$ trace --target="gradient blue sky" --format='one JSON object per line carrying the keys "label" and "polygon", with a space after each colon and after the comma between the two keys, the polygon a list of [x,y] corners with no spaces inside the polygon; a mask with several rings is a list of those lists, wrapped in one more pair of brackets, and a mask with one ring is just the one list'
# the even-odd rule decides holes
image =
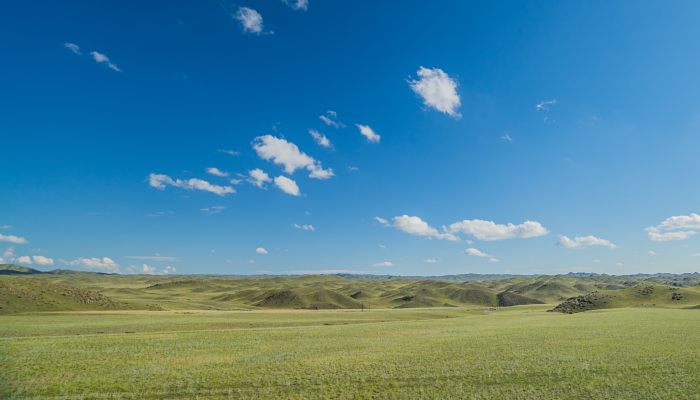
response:
{"label": "gradient blue sky", "polygon": [[[0,257],[45,269],[65,267],[95,271],[157,272],[230,274],[322,272],[339,271],[390,274],[629,272],[687,272],[700,270],[700,183],[700,44],[700,3],[693,1],[538,1],[468,2],[310,1],[304,10],[279,0],[232,2],[219,1],[126,3],[119,1],[5,1],[0,18],[0,134],[3,166],[0,170]],[[310,179],[308,170],[285,171],[283,166],[261,158],[253,146],[266,134],[290,142],[334,175],[329,179]],[[436,98],[448,100],[454,115],[439,111],[410,87],[420,67],[445,72]],[[296,181],[301,195],[289,195],[270,182],[259,189],[245,178],[255,168]],[[236,190],[223,196],[186,187],[191,177]],[[468,227],[492,220],[491,231],[479,235],[449,229],[451,224],[465,220]],[[263,25],[244,28],[236,16],[242,6],[261,14]],[[149,174],[165,174],[181,187],[150,185]],[[378,143],[368,141],[354,124],[368,125],[382,138]],[[318,119],[331,109],[346,127],[335,128]],[[315,128],[329,139],[333,148],[319,147],[308,131]],[[225,179],[205,172],[211,166],[230,174]],[[517,226],[527,221],[540,224],[539,231]]]}

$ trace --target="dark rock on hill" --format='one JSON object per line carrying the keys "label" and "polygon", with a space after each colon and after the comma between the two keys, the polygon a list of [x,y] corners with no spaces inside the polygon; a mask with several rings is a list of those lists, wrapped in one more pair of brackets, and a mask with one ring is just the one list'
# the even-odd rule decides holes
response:
{"label": "dark rock on hill", "polygon": [[596,309],[600,308],[608,301],[609,297],[598,292],[594,292],[583,295],[570,298],[548,311],[566,313],[571,314]]}

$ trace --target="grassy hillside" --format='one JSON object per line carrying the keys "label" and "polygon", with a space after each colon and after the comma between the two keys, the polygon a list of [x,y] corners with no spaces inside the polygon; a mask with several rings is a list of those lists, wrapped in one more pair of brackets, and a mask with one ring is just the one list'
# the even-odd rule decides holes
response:
{"label": "grassy hillside", "polygon": [[644,283],[620,290],[596,291],[568,299],[555,307],[552,311],[571,313],[600,309],[628,307],[654,307],[677,308],[690,308],[700,305],[700,288],[696,287],[690,288],[682,288],[676,287]]}
{"label": "grassy hillside", "polygon": [[41,271],[27,267],[19,265],[13,264],[0,264],[0,275],[22,275],[39,274],[43,272]]}
{"label": "grassy hillside", "polygon": [[[547,276],[468,282],[417,279],[350,279],[338,276],[253,277],[112,275],[89,273],[61,272],[4,276],[0,276],[0,313],[97,309],[190,310],[321,309],[460,307],[480,308],[505,307],[532,304],[555,304],[594,292],[601,296],[583,309],[637,306],[679,307],[699,305],[698,286],[682,287],[660,285],[646,281],[633,281],[626,277]],[[648,293],[638,293],[640,287],[654,288]],[[98,295],[102,296],[99,302],[86,300]]]}
{"label": "grassy hillside", "polygon": [[37,398],[143,399],[170,398],[225,398],[444,399],[451,398],[500,399],[698,399],[700,352],[700,319],[697,310],[628,308],[569,315],[545,312],[546,306],[525,306],[473,313],[457,308],[378,310],[370,312],[355,310],[308,311],[290,310],[230,312],[195,311],[181,312],[103,312],[0,316],[0,398],[14,399]]}
{"label": "grassy hillside", "polygon": [[50,283],[46,281],[16,276],[0,278],[0,313],[43,311],[88,310],[129,309],[128,304],[114,300],[97,292],[57,283]]}

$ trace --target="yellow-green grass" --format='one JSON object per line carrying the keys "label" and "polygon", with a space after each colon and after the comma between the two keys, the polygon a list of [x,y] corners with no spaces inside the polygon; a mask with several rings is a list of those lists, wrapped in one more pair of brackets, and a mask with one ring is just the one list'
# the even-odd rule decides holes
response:
{"label": "yellow-green grass", "polygon": [[545,306],[521,306],[493,311],[472,311],[457,309],[382,310],[362,313],[358,310],[334,311],[274,311],[178,313],[160,312],[53,313],[0,316],[0,398],[262,398],[414,399],[418,398],[531,399],[700,399],[700,310],[641,308],[602,310],[570,315],[544,312]]}

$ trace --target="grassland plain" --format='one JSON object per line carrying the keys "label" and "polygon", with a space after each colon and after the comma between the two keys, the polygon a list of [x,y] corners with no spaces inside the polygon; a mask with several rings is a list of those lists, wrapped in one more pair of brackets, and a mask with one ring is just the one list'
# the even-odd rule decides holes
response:
{"label": "grassland plain", "polygon": [[0,316],[0,397],[11,399],[54,398],[96,399],[187,398],[244,398],[435,399],[458,398],[483,399],[700,399],[700,312],[696,310],[643,307],[598,310],[570,315],[544,311],[551,306],[531,305],[496,309],[451,308],[375,310],[322,310],[149,312],[145,311],[42,313]]}

